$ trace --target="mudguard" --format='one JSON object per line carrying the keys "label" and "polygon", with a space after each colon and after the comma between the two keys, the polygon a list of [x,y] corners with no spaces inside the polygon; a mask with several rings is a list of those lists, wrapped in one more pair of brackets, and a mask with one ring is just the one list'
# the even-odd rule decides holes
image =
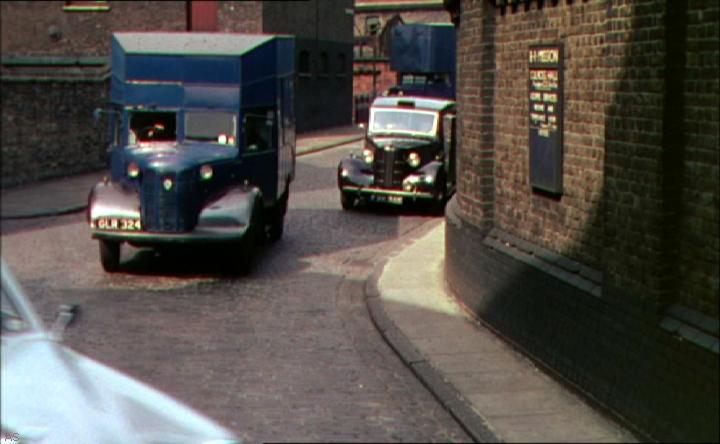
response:
{"label": "mudguard", "polygon": [[342,190],[343,185],[347,184],[355,186],[364,187],[371,186],[374,181],[372,171],[368,165],[361,159],[353,156],[342,158],[338,166],[338,187]]}
{"label": "mudguard", "polygon": [[89,194],[87,215],[93,238],[128,242],[140,245],[149,245],[171,243],[206,243],[236,241],[242,240],[252,221],[263,221],[262,215],[254,215],[254,211],[263,211],[261,191],[256,187],[239,185],[228,188],[221,196],[205,205],[200,211],[197,224],[192,231],[183,233],[148,232],[143,230],[127,231],[101,229],[94,223],[100,218],[116,218],[141,219],[140,202],[136,190],[112,182],[101,181],[94,186]]}

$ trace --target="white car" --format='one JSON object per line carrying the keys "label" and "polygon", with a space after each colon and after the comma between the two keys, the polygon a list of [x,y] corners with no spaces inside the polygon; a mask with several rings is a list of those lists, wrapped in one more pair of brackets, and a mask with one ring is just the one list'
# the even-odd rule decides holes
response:
{"label": "white car", "polygon": [[2,298],[1,399],[2,442],[39,443],[107,443],[207,443],[220,444],[239,443],[232,433],[196,411],[164,394],[122,373],[74,351],[59,342],[61,330],[71,317],[70,312],[61,313],[53,331],[47,330],[3,260],[2,265]]}

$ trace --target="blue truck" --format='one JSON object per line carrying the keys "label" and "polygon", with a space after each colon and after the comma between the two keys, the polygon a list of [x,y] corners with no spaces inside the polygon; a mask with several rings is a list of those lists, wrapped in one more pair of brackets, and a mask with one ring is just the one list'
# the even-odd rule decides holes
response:
{"label": "blue truck", "polygon": [[109,132],[109,174],[89,192],[87,216],[92,238],[99,240],[100,260],[105,271],[114,272],[120,268],[120,248],[123,243],[160,249],[178,246],[213,245],[225,252],[234,271],[247,272],[257,248],[265,240],[275,241],[281,237],[295,166],[294,65],[294,40],[291,36],[166,32],[121,32],[112,35],[112,72],[109,106],[96,112],[96,117],[107,117]]}
{"label": "blue truck", "polygon": [[376,202],[398,205],[416,202],[428,202],[433,212],[442,212],[447,199],[455,190],[456,107],[455,102],[455,28],[451,25],[412,24],[393,27],[390,67],[397,72],[398,83],[383,96],[375,99],[372,104],[362,154],[358,156],[353,154],[341,160],[337,169],[337,180],[342,208],[349,211],[361,203]]}

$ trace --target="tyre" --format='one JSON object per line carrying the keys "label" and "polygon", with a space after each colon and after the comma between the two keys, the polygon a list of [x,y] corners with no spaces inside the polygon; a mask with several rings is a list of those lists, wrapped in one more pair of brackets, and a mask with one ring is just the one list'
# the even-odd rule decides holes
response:
{"label": "tyre", "polygon": [[289,195],[289,189],[281,199],[274,210],[269,224],[267,230],[267,237],[270,242],[276,242],[282,237],[284,230],[284,217],[287,210]]}
{"label": "tyre", "polygon": [[272,216],[272,220],[268,228],[267,235],[269,242],[276,242],[282,237],[284,229],[284,213],[278,212]]}
{"label": "tyre", "polygon": [[[229,263],[232,267],[232,271],[236,274],[244,276],[250,273],[254,264],[258,248],[262,241],[264,232],[263,209],[262,203],[256,204],[253,210],[252,219],[248,230],[240,243],[233,247],[230,253]],[[239,251],[239,258],[237,249]]]}
{"label": "tyre", "polygon": [[120,262],[120,243],[101,239],[99,242],[100,258],[103,269],[107,272],[113,272],[118,271]]}
{"label": "tyre", "polygon": [[355,197],[350,193],[349,192],[341,191],[341,205],[344,211],[345,210],[350,210],[354,208],[355,201]]}

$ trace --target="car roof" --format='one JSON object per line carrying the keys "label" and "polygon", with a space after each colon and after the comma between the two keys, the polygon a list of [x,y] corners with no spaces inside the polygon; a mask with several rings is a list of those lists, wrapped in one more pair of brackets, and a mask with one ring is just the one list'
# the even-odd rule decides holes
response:
{"label": "car roof", "polygon": [[411,107],[418,109],[441,111],[449,108],[455,106],[455,101],[450,100],[411,96],[383,96],[375,99],[372,106],[393,107],[401,107],[405,104],[412,103]]}

